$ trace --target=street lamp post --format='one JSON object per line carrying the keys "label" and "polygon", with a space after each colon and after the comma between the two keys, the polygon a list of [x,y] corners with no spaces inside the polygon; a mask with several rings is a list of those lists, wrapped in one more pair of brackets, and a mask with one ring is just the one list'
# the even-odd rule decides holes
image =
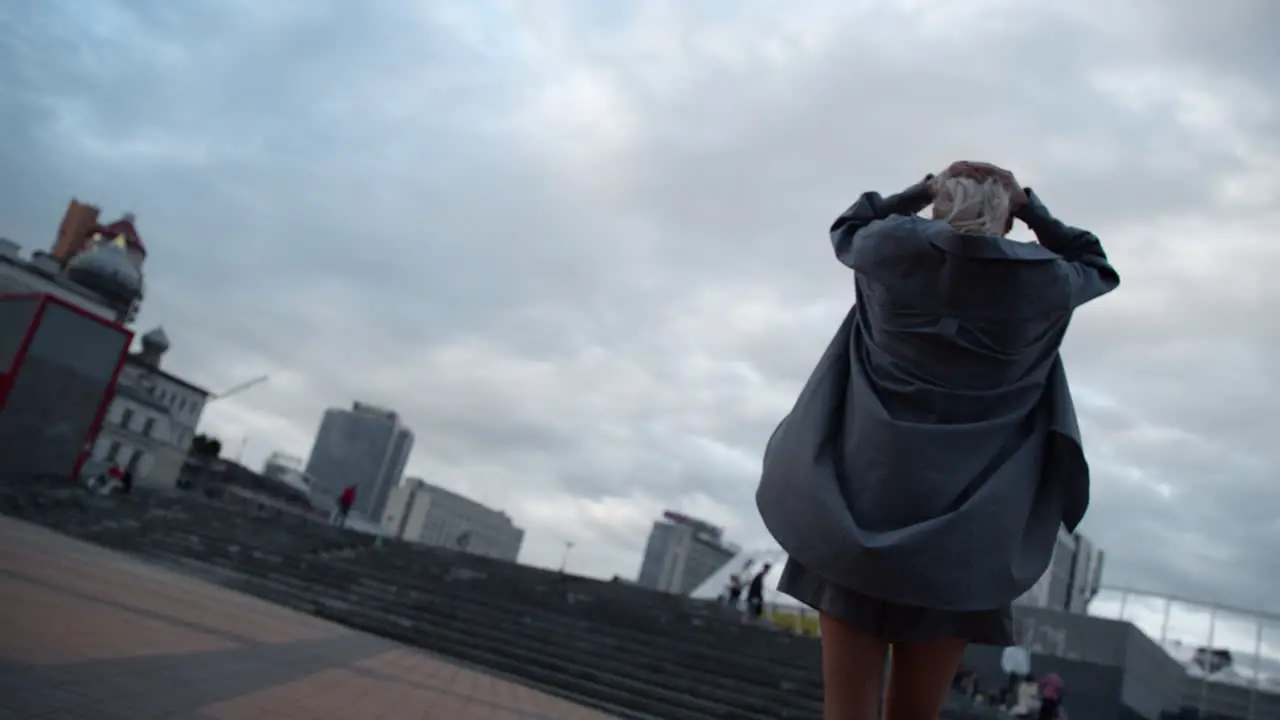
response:
{"label": "street lamp post", "polygon": [[564,544],[565,547],[559,572],[563,574],[566,570],[570,552],[574,546],[574,542],[570,541],[565,541]]}
{"label": "street lamp post", "polygon": [[[243,382],[239,383],[220,393],[214,393],[209,395],[205,402],[205,407],[212,403],[240,393],[265,382],[269,379],[269,375],[264,374]],[[235,457],[235,462],[240,463],[249,440],[249,436],[245,435],[242,439]]]}
{"label": "street lamp post", "polygon": [[269,379],[269,375],[262,375],[236,385],[220,393],[212,394],[206,402],[206,403],[224,399],[242,392],[265,382]]}

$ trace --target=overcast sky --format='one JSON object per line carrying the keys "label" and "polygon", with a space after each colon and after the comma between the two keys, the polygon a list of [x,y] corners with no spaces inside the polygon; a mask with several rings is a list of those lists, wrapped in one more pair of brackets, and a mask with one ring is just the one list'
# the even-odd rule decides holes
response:
{"label": "overcast sky", "polygon": [[507,510],[527,532],[523,561],[558,566],[564,541],[576,542],[569,568],[591,574],[634,576],[649,525],[665,507],[707,517],[747,547],[769,544],[752,503],[762,449],[852,300],[851,275],[832,258],[826,227],[863,190],[894,191],[959,158],[1006,164],[1064,219],[1098,233],[1123,277],[1122,288],[1078,313],[1064,350],[1092,464],[1094,500],[1083,529],[1108,551],[1108,582],[1275,608],[1280,562],[1279,322],[1280,128],[1277,112],[1280,7],[1267,0],[1178,0],[771,2],[185,0],[181,2],[32,0],[0,4],[0,234],[32,247],[49,244],[69,196],[100,205],[108,217],[132,209],[149,250],[144,328],[162,323],[174,343],[169,368],[214,391],[266,372],[270,382],[208,409],[204,426],[255,465],[274,449],[306,456],[323,409],[361,399],[399,409],[418,437],[408,471]]}

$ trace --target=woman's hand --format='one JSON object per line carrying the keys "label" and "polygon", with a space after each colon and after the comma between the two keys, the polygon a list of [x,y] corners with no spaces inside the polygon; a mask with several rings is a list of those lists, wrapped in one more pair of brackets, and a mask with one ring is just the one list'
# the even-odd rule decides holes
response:
{"label": "woman's hand", "polygon": [[939,188],[939,176],[930,173],[925,176],[922,182],[927,192],[930,201],[936,199]]}

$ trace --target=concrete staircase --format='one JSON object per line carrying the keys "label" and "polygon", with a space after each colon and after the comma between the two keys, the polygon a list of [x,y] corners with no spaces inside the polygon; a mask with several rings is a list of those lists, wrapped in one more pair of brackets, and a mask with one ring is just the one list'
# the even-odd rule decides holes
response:
{"label": "concrete staircase", "polygon": [[[821,717],[818,645],[814,640],[760,627],[745,626],[713,604],[446,551],[393,542],[377,547],[369,536],[291,518],[258,518],[219,504],[176,494],[149,494],[104,498],[58,483],[0,481],[0,513],[24,518],[78,537],[140,555],[298,610],[460,660],[624,717],[670,720],[778,720]],[[943,717],[959,720],[993,718],[956,697]]]}

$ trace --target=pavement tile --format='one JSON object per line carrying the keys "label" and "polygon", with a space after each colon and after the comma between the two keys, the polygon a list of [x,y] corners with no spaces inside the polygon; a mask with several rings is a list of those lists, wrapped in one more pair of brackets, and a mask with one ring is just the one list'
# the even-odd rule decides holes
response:
{"label": "pavement tile", "polygon": [[32,665],[50,665],[97,660],[180,653],[206,652],[233,648],[235,644],[214,635],[194,631],[106,605],[77,598],[9,577],[0,579],[0,607],[22,609],[18,614],[0,614],[0,658]]}
{"label": "pavement tile", "polygon": [[379,638],[358,633],[9,518],[0,517],[0,606],[10,610],[0,616],[0,719],[169,720],[337,719],[404,720],[559,720],[607,717],[552,696]]}
{"label": "pavement tile", "polygon": [[188,625],[195,625],[251,642],[291,642],[328,636],[347,631],[341,627],[313,618],[292,614],[287,610],[251,597],[234,595],[183,576],[163,572],[135,561],[126,561],[104,550],[102,562],[86,566],[84,557],[68,557],[55,552],[34,551],[28,547],[0,547],[0,570],[35,582]]}

